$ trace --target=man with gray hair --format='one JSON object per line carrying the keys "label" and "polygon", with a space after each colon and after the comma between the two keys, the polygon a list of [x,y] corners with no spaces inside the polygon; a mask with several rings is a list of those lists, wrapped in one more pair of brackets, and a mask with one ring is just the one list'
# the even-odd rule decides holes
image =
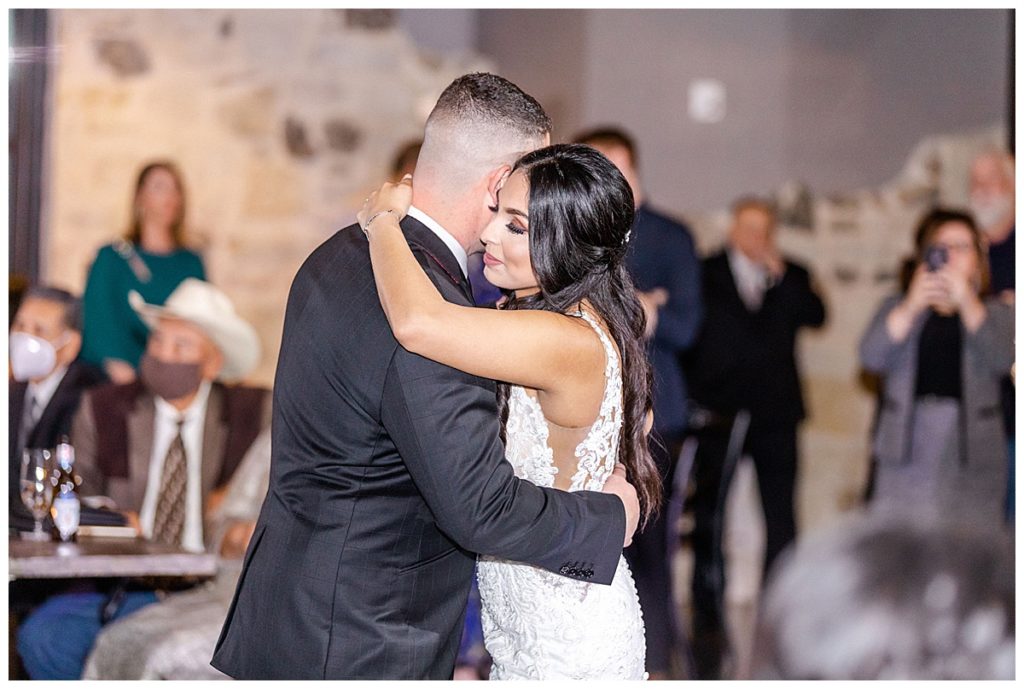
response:
{"label": "man with gray hair", "polygon": [[[237,679],[451,679],[477,553],[529,563],[572,579],[610,584],[624,544],[629,544],[640,514],[635,489],[615,474],[601,492],[568,493],[539,487],[515,477],[500,439],[495,384],[412,354],[395,341],[376,294],[366,238],[353,227],[341,230],[314,251],[297,273],[289,297],[274,389],[271,473],[268,490],[212,664]],[[428,120],[416,168],[412,206],[401,225],[418,260],[441,294],[452,303],[472,305],[466,262],[497,202],[497,191],[519,155],[549,143],[550,121],[539,104],[509,81],[489,73],[461,76],[444,90]]]}
{"label": "man with gray hair", "polygon": [[[1015,168],[1013,155],[1003,150],[992,148],[978,154],[972,162],[969,178],[969,207],[978,225],[988,240],[988,257],[991,292],[1012,305],[1015,301]],[[1015,514],[1015,386],[1012,377],[1006,375],[1001,384],[1001,403],[1008,444],[1008,478],[1005,505],[1006,519],[1013,521]]]}
{"label": "man with gray hair", "polygon": [[989,149],[976,156],[970,168],[969,207],[979,227],[988,239],[989,249],[988,253],[992,293],[1012,302],[1015,285],[1015,178],[1013,157],[1007,152],[996,149]]}

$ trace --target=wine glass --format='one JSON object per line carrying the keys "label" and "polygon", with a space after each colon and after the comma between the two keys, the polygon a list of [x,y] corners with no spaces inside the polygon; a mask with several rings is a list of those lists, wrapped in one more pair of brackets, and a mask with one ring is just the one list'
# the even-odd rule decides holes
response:
{"label": "wine glass", "polygon": [[43,526],[43,520],[49,512],[53,500],[52,465],[51,453],[48,449],[36,448],[24,449],[22,461],[20,479],[22,501],[34,518],[34,532],[24,534],[23,537],[29,540],[47,541],[52,538]]}

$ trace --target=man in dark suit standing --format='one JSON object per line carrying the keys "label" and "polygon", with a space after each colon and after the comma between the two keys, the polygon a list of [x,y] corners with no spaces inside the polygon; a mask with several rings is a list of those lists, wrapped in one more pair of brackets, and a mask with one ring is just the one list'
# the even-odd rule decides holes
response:
{"label": "man in dark suit standing", "polygon": [[706,422],[698,435],[698,447],[695,458],[693,616],[693,651],[699,679],[718,678],[726,642],[723,603],[725,585],[722,552],[723,508],[735,465],[725,463],[730,438],[749,417],[743,449],[754,461],[766,526],[764,577],[779,553],[795,538],[794,491],[797,468],[797,428],[805,413],[795,354],[796,333],[802,326],[819,327],[825,322],[825,307],[812,287],[808,270],[781,257],[775,245],[775,206],[758,198],[743,198],[735,203],[727,248],[703,261],[705,320],[691,357],[690,379],[694,397]]}
{"label": "man in dark suit standing", "polygon": [[[647,348],[654,374],[654,442],[650,444],[651,452],[661,471],[665,497],[671,496],[675,466],[683,443],[688,417],[686,382],[680,357],[694,342],[702,315],[700,265],[689,228],[654,210],[647,201],[639,181],[636,147],[631,137],[620,129],[608,127],[591,130],[576,136],[576,142],[593,146],[617,166],[631,186],[637,208],[627,256],[629,269],[647,318]],[[677,657],[678,631],[675,626],[667,534],[667,510],[663,507],[658,516],[639,533],[625,553],[634,574],[644,617],[647,647],[646,666],[652,679],[669,679],[672,675],[671,657],[676,656],[679,671],[683,664]]]}
{"label": "man in dark suit standing", "polygon": [[[355,678],[451,679],[477,552],[525,562],[577,579],[608,585],[623,546],[631,537],[639,515],[634,490],[618,475],[606,488],[616,494],[559,492],[517,479],[503,453],[494,384],[407,352],[395,341],[376,294],[366,238],[355,225],[338,232],[313,252],[296,275],[289,297],[275,383],[270,485],[212,664],[237,679],[314,679]],[[519,155],[549,142],[550,121],[539,104],[508,81],[486,73],[457,78],[441,95],[427,122],[415,173],[413,204],[401,225],[421,265],[447,301],[471,306],[466,259],[491,215],[497,190]]]}
{"label": "man in dark suit standing", "polygon": [[41,286],[29,289],[20,305],[12,323],[9,354],[13,379],[9,382],[9,484],[10,514],[29,517],[20,500],[19,481],[22,451],[26,448],[54,448],[62,435],[68,435],[83,391],[104,381],[106,377],[101,370],[77,358],[81,348],[81,302],[69,292],[57,288]]}

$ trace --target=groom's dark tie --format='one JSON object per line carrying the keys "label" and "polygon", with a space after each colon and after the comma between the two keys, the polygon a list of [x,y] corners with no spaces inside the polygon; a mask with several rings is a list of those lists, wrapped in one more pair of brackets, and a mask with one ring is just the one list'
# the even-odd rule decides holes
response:
{"label": "groom's dark tie", "polygon": [[462,275],[460,280],[459,285],[468,298],[471,304],[476,305],[473,292],[472,287],[469,281],[466,276]]}

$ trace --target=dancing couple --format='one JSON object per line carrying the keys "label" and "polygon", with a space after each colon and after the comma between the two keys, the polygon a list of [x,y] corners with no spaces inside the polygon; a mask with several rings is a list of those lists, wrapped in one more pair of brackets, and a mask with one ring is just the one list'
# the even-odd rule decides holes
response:
{"label": "dancing couple", "polygon": [[[635,210],[630,187],[615,166],[590,146],[550,144],[550,120],[536,101],[506,80],[486,73],[457,78],[441,95],[427,122],[414,178],[386,185],[369,196],[354,226],[340,230],[307,258],[291,286],[275,382],[270,484],[212,665],[238,679],[451,679],[468,592],[477,566],[486,646],[493,659],[492,679],[612,678],[643,679],[645,648],[641,608],[622,549],[657,507],[661,482],[646,445],[651,423],[650,369],[643,350],[644,315],[623,263]],[[498,309],[473,308],[466,255],[483,247],[486,278],[506,294]]]}

